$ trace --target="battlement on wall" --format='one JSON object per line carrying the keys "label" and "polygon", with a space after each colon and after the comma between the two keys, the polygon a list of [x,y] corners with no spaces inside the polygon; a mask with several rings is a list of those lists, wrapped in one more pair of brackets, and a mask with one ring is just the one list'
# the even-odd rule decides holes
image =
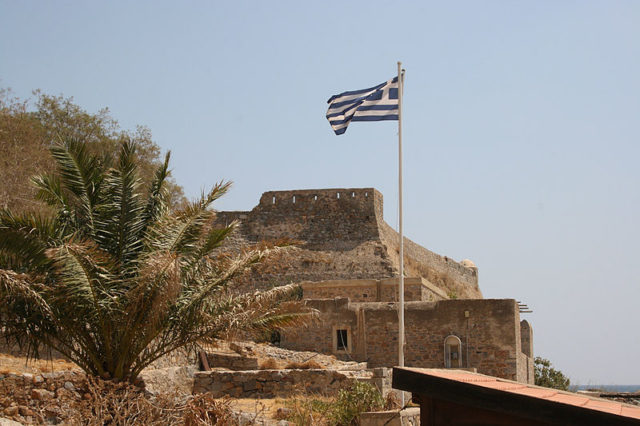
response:
{"label": "battlement on wall", "polygon": [[359,216],[376,216],[382,219],[383,211],[383,199],[382,194],[373,188],[337,188],[331,189],[290,190],[284,191],[269,191],[262,194],[259,204],[253,211],[266,211],[272,213],[280,211],[288,215],[294,215],[307,212],[318,212],[327,215],[338,212],[347,212]]}
{"label": "battlement on wall", "polygon": [[263,193],[259,203],[248,215],[245,232],[249,238],[257,240],[286,237],[304,241],[310,244],[332,243],[374,240],[378,238],[378,222],[382,220],[383,204],[383,195],[373,188],[337,188],[330,189],[293,190],[287,191],[271,191]]}

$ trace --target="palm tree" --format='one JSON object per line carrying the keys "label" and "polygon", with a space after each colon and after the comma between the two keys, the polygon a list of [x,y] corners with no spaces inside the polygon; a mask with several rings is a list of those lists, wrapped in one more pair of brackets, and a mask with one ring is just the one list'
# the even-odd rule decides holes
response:
{"label": "palm tree", "polygon": [[234,277],[277,247],[260,246],[231,255],[221,252],[220,246],[236,227],[236,223],[223,227],[213,226],[215,214],[209,206],[229,189],[229,183],[220,183],[178,212],[169,213],[165,200],[165,183],[168,175],[169,153],[157,171],[149,187],[142,189],[138,174],[134,143],[123,142],[116,159],[91,155],[82,142],[70,139],[51,148],[58,173],[33,177],[39,199],[51,206],[53,213],[49,216],[0,210],[0,334],[10,341],[25,346],[29,356],[37,356],[43,347],[57,350],[90,374],[118,380],[134,380],[142,369],[158,358],[179,348],[210,342],[233,329],[260,331],[304,320],[307,315],[293,299],[297,289],[287,285],[262,293],[234,295],[229,289]]}

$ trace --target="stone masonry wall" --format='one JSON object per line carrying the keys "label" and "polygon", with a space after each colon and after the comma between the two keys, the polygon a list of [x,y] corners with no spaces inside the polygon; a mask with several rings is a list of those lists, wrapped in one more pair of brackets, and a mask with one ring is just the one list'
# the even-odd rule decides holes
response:
{"label": "stone masonry wall", "polygon": [[[387,279],[381,280],[364,279],[360,280],[330,280],[318,282],[301,282],[304,299],[328,299],[338,297],[347,297],[353,302],[398,301],[398,279]],[[421,278],[407,278],[405,280],[405,301],[431,301],[448,299],[443,291]]]}
{"label": "stone masonry wall", "polygon": [[[404,241],[405,275],[414,276],[421,276],[438,286],[451,296],[457,298],[483,298],[479,286],[477,268],[466,267],[450,258],[436,254],[405,237]],[[395,265],[399,265],[399,234],[385,222],[381,220],[380,227],[381,239],[387,248],[389,256]]]}
{"label": "stone masonry wall", "polygon": [[[408,302],[405,306],[405,327],[406,341],[405,362],[407,366],[430,368],[444,368],[444,341],[448,335],[456,335],[462,342],[462,367],[477,368],[479,373],[525,382],[530,380],[522,359],[519,314],[516,302],[511,299],[444,300],[436,302]],[[300,350],[315,350],[326,353],[332,353],[341,358],[368,362],[369,367],[384,366],[393,366],[397,364],[397,344],[398,328],[397,309],[395,303],[349,303],[347,299],[310,300],[306,303],[321,312],[318,322],[294,335],[284,332],[281,341],[283,347]],[[351,348],[350,352],[336,350],[335,341],[336,328],[348,330]]]}
{"label": "stone masonry wall", "polygon": [[207,352],[207,360],[210,367],[219,368],[223,368],[231,370],[258,370],[258,359],[254,357],[240,355],[235,353]]}
{"label": "stone masonry wall", "polygon": [[196,372],[193,393],[201,393],[210,392],[214,398],[228,397],[237,398],[263,398],[288,397],[302,393],[310,393],[331,396],[336,394],[341,389],[347,386],[353,380],[345,374],[333,370],[313,369],[307,370],[267,370],[245,371],[218,371]]}
{"label": "stone masonry wall", "polygon": [[533,355],[533,333],[532,328],[528,321],[524,320],[520,321],[521,337],[521,342],[522,352],[531,358]]}
{"label": "stone masonry wall", "polygon": [[382,195],[373,188],[358,189],[312,190],[277,191],[266,192],[262,195],[258,206],[251,211],[249,216],[250,220],[246,222],[245,235],[252,240],[275,239],[285,237],[306,242],[308,246],[315,248],[331,247],[331,249],[352,247],[359,242],[373,240],[378,238],[377,216],[381,214]]}
{"label": "stone masonry wall", "polygon": [[534,372],[533,331],[531,326],[528,321],[522,320],[520,323],[520,328],[521,340],[522,360],[519,364],[519,368],[523,368],[523,371],[519,372],[519,376],[526,377],[528,378],[528,383],[534,383]]}
{"label": "stone masonry wall", "polygon": [[[263,194],[258,205],[250,211],[219,212],[216,222],[218,226],[228,225],[234,220],[241,221],[238,230],[229,240],[226,247],[235,249],[264,240],[290,239],[297,242],[296,248],[285,251],[270,262],[266,261],[238,280],[240,284],[252,289],[260,289],[294,282],[336,279],[379,279],[390,278],[398,275],[397,234],[383,220],[383,196],[373,188],[311,189],[310,190],[270,191]],[[459,298],[475,298],[482,297],[478,287],[477,269],[467,268],[454,261],[431,252],[406,239],[406,261],[407,275],[422,276],[434,285]]]}
{"label": "stone masonry wall", "polygon": [[358,330],[358,320],[355,310],[349,306],[349,298],[336,298],[334,299],[320,299],[308,300],[304,303],[321,313],[318,319],[309,327],[286,330],[281,333],[281,346],[288,349],[303,351],[312,351],[335,355],[338,359],[346,360],[365,361],[363,354],[357,353],[361,347],[362,343],[354,343],[351,353],[335,351],[334,333],[336,328],[348,329],[353,331]]}

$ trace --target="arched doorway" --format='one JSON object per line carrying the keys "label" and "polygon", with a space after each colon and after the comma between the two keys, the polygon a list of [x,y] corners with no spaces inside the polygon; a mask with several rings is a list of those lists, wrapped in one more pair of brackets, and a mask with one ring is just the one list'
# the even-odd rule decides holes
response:
{"label": "arched doorway", "polygon": [[461,347],[462,349],[461,340],[457,336],[453,335],[449,335],[444,342],[444,358],[445,368],[462,368],[462,354]]}

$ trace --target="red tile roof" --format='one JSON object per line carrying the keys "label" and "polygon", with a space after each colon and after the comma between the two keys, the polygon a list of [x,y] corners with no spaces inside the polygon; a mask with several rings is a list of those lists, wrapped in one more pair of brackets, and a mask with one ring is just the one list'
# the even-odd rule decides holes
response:
{"label": "red tile roof", "polygon": [[522,395],[534,398],[543,399],[563,404],[615,414],[621,416],[640,419],[640,406],[636,406],[575,393],[560,391],[548,388],[525,384],[485,375],[460,370],[426,369],[404,367],[408,370],[449,380],[466,383],[473,385]]}

